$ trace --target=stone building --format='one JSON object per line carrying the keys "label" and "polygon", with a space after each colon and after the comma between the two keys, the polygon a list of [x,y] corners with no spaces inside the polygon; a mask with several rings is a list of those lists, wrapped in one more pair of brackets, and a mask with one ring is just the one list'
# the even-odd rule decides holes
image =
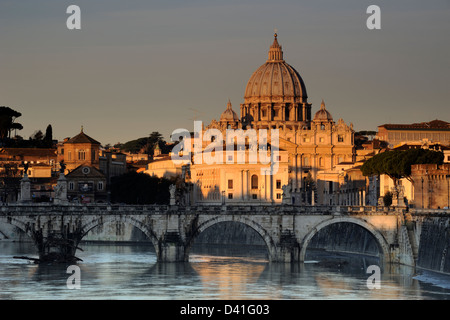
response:
{"label": "stone building", "polygon": [[120,152],[116,152],[104,150],[100,150],[99,159],[99,169],[105,176],[107,181],[107,185],[111,184],[111,179],[116,176],[119,176],[127,172],[127,158],[126,154]]}
{"label": "stone building", "polygon": [[58,161],[63,160],[66,166],[65,171],[66,174],[82,165],[92,167],[99,169],[99,156],[101,144],[96,140],[85,134],[82,128],[79,134],[71,138],[66,138],[63,143],[58,144]]}
{"label": "stone building", "polygon": [[81,132],[72,138],[66,138],[63,142],[58,144],[57,152],[58,156],[58,162],[64,161],[65,167],[65,173],[69,179],[75,175],[69,174],[75,171],[87,171],[104,175],[105,183],[103,191],[107,189],[112,177],[118,176],[127,172],[127,166],[126,155],[122,153],[103,150],[101,148],[101,143],[87,135],[81,127]]}
{"label": "stone building", "polygon": [[450,208],[450,164],[444,164],[440,166],[435,164],[420,164],[411,166],[411,175],[414,182],[414,195],[416,208],[439,209],[446,208]]}
{"label": "stone building", "polygon": [[[216,201],[242,203],[254,201],[272,203],[330,204],[330,197],[323,194],[334,192],[330,184],[339,182],[343,166],[350,167],[355,161],[356,156],[353,125],[348,125],[341,119],[335,122],[323,99],[319,110],[312,114],[312,104],[309,102],[305,84],[298,71],[284,60],[282,49],[276,33],[268,53],[268,59],[250,77],[244,92],[244,101],[240,106],[240,117],[233,109],[230,101],[218,120],[212,120],[204,129],[218,129],[225,138],[227,129],[255,130],[259,139],[259,132],[267,131],[267,141],[271,141],[271,129],[278,129],[279,139],[279,155],[277,160],[280,170],[272,177],[261,174],[261,166],[257,164],[232,164],[228,163],[208,165],[204,163],[187,165],[183,172],[189,172],[190,181],[193,185],[193,201],[197,203]],[[246,157],[253,151],[246,139],[245,148]],[[202,139],[202,151],[212,142]],[[191,151],[195,149],[196,139],[192,139]],[[163,164],[159,163],[158,170],[161,174]]]}
{"label": "stone building", "polygon": [[438,142],[444,145],[450,145],[450,123],[437,119],[429,122],[425,122],[409,124],[385,124],[378,127],[377,138],[388,143],[390,148],[397,146],[399,144],[406,142],[416,142],[426,140],[430,142]]}
{"label": "stone building", "polygon": [[82,203],[107,202],[107,182],[106,177],[100,170],[92,166],[82,165],[71,171],[66,175],[67,183],[67,195],[70,201]]}

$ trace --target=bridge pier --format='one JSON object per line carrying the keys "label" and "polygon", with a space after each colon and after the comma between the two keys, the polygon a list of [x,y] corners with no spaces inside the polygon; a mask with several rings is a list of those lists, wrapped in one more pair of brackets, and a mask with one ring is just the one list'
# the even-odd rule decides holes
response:
{"label": "bridge pier", "polygon": [[280,242],[276,246],[276,257],[269,257],[272,262],[298,262],[300,259],[300,245],[297,240],[294,234],[290,231],[286,231],[281,234],[280,238]]}
{"label": "bridge pier", "polygon": [[158,262],[184,262],[189,260],[186,254],[186,247],[181,238],[180,234],[177,232],[167,232],[158,243],[158,257],[157,255]]}
{"label": "bridge pier", "polygon": [[50,221],[43,225],[37,224],[39,225],[34,224],[31,228],[31,237],[38,250],[39,258],[37,262],[42,263],[52,262],[71,263],[75,263],[79,260],[75,255],[79,243],[82,237],[82,232],[72,221],[67,224],[62,223],[63,218],[61,216],[61,220],[57,219]]}

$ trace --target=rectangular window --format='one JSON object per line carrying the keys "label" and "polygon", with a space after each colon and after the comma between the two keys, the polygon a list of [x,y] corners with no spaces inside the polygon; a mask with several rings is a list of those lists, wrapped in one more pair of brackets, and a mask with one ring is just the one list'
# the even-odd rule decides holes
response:
{"label": "rectangular window", "polygon": [[67,160],[70,160],[68,161],[73,160],[70,158],[72,158],[71,154],[72,155],[70,150],[69,152],[68,150],[67,156]]}
{"label": "rectangular window", "polygon": [[281,194],[279,193],[276,194],[276,199],[281,199]]}
{"label": "rectangular window", "polygon": [[69,183],[69,190],[71,190],[71,191],[75,189],[74,183],[75,182],[71,181]]}
{"label": "rectangular window", "polygon": [[257,199],[257,194],[252,194],[252,199],[255,199],[253,200]]}
{"label": "rectangular window", "polygon": [[228,180],[228,189],[233,189],[233,180],[229,179],[231,180]]}
{"label": "rectangular window", "polygon": [[276,180],[276,189],[281,189],[281,180]]}
{"label": "rectangular window", "polygon": [[338,135],[338,142],[344,142],[344,137],[342,135]]}
{"label": "rectangular window", "polygon": [[80,150],[78,153],[78,160],[85,160],[85,152],[84,150]]}
{"label": "rectangular window", "polygon": [[233,199],[233,193],[228,193],[228,199]]}
{"label": "rectangular window", "polygon": [[101,181],[99,182],[98,183],[98,190],[103,190],[103,182]]}

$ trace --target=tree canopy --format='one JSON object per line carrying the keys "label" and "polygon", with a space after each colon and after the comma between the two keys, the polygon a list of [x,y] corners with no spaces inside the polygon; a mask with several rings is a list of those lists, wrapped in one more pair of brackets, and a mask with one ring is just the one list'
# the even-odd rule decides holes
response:
{"label": "tree canopy", "polygon": [[442,152],[424,149],[410,149],[405,151],[393,150],[384,152],[376,155],[368,160],[362,165],[361,170],[364,176],[380,175],[385,174],[392,178],[396,187],[399,179],[405,178],[411,181],[411,165],[418,164],[442,164],[443,162],[444,156]]}
{"label": "tree canopy", "polygon": [[144,137],[129,141],[123,144],[115,145],[115,147],[119,147],[122,151],[133,153],[137,153],[141,152],[153,155],[153,151],[157,143],[163,153],[168,153],[171,149],[171,147],[167,145],[166,141],[163,138],[162,134],[154,130],[148,137]]}
{"label": "tree canopy", "polygon": [[22,130],[23,126],[19,123],[15,122],[16,119],[22,115],[21,113],[8,107],[4,106],[0,106],[0,139],[3,145],[4,144],[5,144],[6,139],[10,137],[12,129],[13,130]]}
{"label": "tree canopy", "polygon": [[130,204],[169,204],[170,197],[169,190],[169,186],[175,183],[168,179],[150,176],[144,173],[129,172],[120,176],[113,177],[111,183],[111,199],[113,202]]}

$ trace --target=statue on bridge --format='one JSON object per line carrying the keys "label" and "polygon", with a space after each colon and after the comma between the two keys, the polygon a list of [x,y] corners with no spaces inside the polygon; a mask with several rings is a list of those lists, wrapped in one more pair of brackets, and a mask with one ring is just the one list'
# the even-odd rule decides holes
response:
{"label": "statue on bridge", "polygon": [[24,176],[20,181],[20,187],[19,202],[24,203],[31,202],[31,182],[25,170]]}
{"label": "statue on bridge", "polygon": [[176,186],[173,184],[169,186],[170,200],[170,205],[175,205],[176,203],[175,193],[176,191]]}
{"label": "statue on bridge", "polygon": [[60,173],[64,174],[66,167],[66,163],[65,165],[64,160],[60,161]]}
{"label": "statue on bridge", "polygon": [[54,204],[58,204],[59,205],[64,204],[68,204],[67,191],[67,180],[65,176],[64,175],[64,170],[65,166],[64,164],[61,168],[61,172],[59,177],[57,181],[57,185],[54,188],[55,195],[54,200]]}
{"label": "statue on bridge", "polygon": [[291,192],[291,188],[290,185],[283,185],[282,188],[283,191],[282,196],[282,203],[285,204],[292,204]]}

